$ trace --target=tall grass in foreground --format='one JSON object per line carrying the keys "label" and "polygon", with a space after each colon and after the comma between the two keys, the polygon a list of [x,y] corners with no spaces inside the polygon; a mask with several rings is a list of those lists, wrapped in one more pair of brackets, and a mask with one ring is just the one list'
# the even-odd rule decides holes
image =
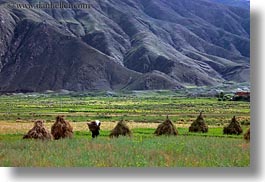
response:
{"label": "tall grass in foreground", "polygon": [[54,141],[14,140],[16,141],[0,141],[0,166],[39,167],[248,167],[250,164],[250,151],[249,144],[240,139],[208,137],[185,136],[169,137],[158,137],[144,138],[139,136],[132,138],[123,137],[116,139],[111,139],[104,137],[100,137],[96,140],[92,140],[84,137]]}

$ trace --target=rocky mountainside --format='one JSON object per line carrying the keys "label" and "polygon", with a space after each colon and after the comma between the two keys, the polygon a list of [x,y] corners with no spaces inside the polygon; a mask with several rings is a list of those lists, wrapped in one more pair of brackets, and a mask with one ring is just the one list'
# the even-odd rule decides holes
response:
{"label": "rocky mountainside", "polygon": [[[85,9],[48,9],[18,8],[12,3],[35,4],[36,0],[0,0],[0,92],[22,92],[65,89],[77,91],[90,90],[109,90],[126,89],[137,90],[160,89],[172,89],[179,88],[189,85],[215,85],[224,81],[249,82],[250,66],[250,15],[248,9],[217,3],[212,0],[97,0],[63,0],[62,2],[70,4],[87,3],[92,7]],[[58,0],[46,0],[41,2],[49,3],[61,2]]]}
{"label": "rocky mountainside", "polygon": [[237,7],[244,8],[250,10],[250,0],[210,0],[212,1],[227,5]]}

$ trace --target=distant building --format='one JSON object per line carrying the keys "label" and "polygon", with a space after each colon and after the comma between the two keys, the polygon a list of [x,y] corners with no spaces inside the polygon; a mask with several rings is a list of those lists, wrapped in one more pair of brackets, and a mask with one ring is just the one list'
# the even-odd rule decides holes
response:
{"label": "distant building", "polygon": [[232,99],[234,101],[250,101],[250,92],[246,91],[239,91],[235,93]]}
{"label": "distant building", "polygon": [[239,91],[241,92],[236,92],[235,95],[238,96],[243,96],[250,97],[250,92],[249,92]]}

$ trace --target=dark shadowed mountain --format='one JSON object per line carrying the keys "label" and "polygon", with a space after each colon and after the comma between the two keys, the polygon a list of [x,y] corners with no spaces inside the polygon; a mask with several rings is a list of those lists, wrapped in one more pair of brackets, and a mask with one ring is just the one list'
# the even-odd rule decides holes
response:
{"label": "dark shadowed mountain", "polygon": [[[222,4],[207,0],[97,0],[66,0],[60,1],[68,4],[87,3],[92,7],[85,9],[54,9],[18,8],[17,3],[30,4],[37,2],[33,0],[22,0],[14,1],[0,0],[0,92],[57,90],[64,89],[77,91],[90,90],[106,90],[129,89],[133,90],[164,89],[174,89],[189,85],[214,85],[224,81],[249,82],[250,66],[250,17],[248,9]],[[61,2],[56,0],[46,0],[42,3]]]}

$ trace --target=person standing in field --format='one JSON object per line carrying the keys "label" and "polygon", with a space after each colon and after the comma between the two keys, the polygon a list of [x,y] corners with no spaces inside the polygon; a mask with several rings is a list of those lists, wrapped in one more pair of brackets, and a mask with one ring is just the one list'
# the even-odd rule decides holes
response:
{"label": "person standing in field", "polygon": [[89,128],[89,129],[92,133],[92,138],[94,138],[98,137],[100,133],[99,133],[101,122],[98,120],[88,123],[87,124]]}

